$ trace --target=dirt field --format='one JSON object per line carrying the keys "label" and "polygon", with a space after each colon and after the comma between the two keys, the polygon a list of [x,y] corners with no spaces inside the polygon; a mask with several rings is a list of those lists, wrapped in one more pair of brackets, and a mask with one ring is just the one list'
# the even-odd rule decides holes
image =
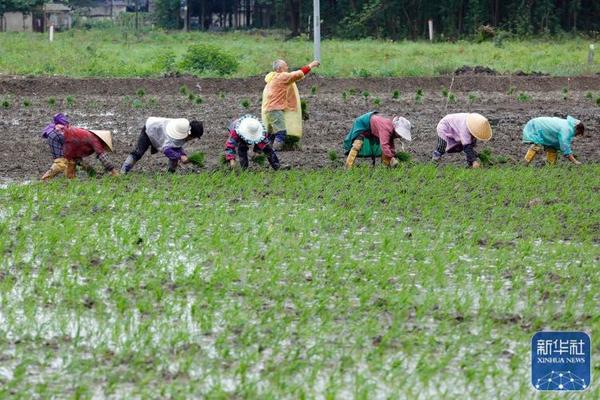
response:
{"label": "dirt field", "polygon": [[[311,76],[299,84],[301,95],[308,103],[310,119],[306,122],[301,151],[284,152],[280,154],[282,162],[292,167],[313,168],[341,166],[343,157],[341,142],[354,118],[365,112],[376,109],[387,115],[400,114],[410,119],[415,127],[413,134],[414,140],[407,148],[418,162],[427,162],[436,142],[435,128],[439,119],[447,113],[467,111],[479,112],[489,117],[494,129],[494,139],[478,149],[490,148],[493,155],[505,155],[510,163],[518,162],[527,148],[520,141],[522,125],[530,118],[544,115],[565,117],[568,113],[581,119],[587,127],[586,137],[576,140],[572,146],[579,160],[587,163],[600,161],[600,149],[597,136],[600,126],[600,108],[595,104],[600,90],[599,77],[558,78],[553,77],[461,75],[452,81],[452,77],[387,79],[327,79]],[[55,112],[67,112],[74,124],[82,127],[111,129],[114,133],[115,152],[111,158],[120,165],[132,147],[147,116],[183,117],[205,120],[205,137],[188,145],[188,152],[201,151],[207,155],[204,170],[218,168],[227,134],[227,125],[233,119],[245,113],[259,114],[263,78],[230,80],[183,78],[147,79],[88,79],[0,77],[0,181],[19,181],[38,178],[51,163],[48,147],[39,134]],[[148,155],[137,164],[135,171],[165,171],[167,159],[159,154]],[[181,85],[186,85],[192,93],[203,98],[199,105],[180,93]],[[451,86],[457,101],[448,103],[441,90]],[[443,163],[463,163],[463,155],[447,155]],[[337,151],[338,160],[333,164],[328,155],[331,150]],[[414,99],[417,89],[422,89],[424,95],[419,103]],[[400,92],[400,99],[391,99],[395,89]],[[251,103],[246,109],[241,102],[247,99]],[[181,171],[195,171],[195,167],[186,167]]]}

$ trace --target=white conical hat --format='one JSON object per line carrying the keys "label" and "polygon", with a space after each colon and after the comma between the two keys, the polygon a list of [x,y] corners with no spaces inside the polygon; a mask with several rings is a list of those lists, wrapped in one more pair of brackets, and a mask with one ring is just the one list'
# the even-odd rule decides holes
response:
{"label": "white conical hat", "polygon": [[411,132],[412,124],[404,117],[397,116],[393,118],[394,131],[404,139],[408,141],[412,141]]}
{"label": "white conical hat", "polygon": [[234,127],[235,131],[249,144],[255,144],[260,142],[265,139],[265,129],[263,125],[258,118],[251,115],[245,115],[239,119],[238,119]]}
{"label": "white conical hat", "polygon": [[110,151],[113,151],[112,136],[111,132],[107,130],[90,130],[90,133],[91,132],[101,139],[102,142],[106,144]]}
{"label": "white conical hat", "polygon": [[165,129],[168,136],[172,138],[177,140],[184,139],[189,135],[190,129],[190,124],[188,120],[184,118],[179,118],[177,119],[171,119],[167,124]]}

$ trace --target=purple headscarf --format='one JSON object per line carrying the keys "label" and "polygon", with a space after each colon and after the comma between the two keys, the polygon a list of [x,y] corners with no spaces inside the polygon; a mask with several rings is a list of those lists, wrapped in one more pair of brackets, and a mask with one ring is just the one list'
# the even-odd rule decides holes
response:
{"label": "purple headscarf", "polygon": [[50,124],[45,127],[43,131],[42,136],[43,138],[47,138],[50,133],[55,129],[55,125],[58,124],[64,125],[68,125],[69,123],[68,117],[66,116],[62,113],[58,113],[54,115],[53,119],[53,123]]}

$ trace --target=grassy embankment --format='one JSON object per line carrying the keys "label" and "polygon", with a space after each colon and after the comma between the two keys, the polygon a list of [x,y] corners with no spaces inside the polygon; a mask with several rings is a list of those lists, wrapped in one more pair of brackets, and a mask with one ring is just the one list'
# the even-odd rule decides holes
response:
{"label": "grassy embankment", "polygon": [[[342,174],[337,171],[226,174],[221,172],[182,176],[134,176],[126,178],[9,186],[0,193],[0,396],[95,396],[114,394],[120,397],[217,397],[280,398],[284,395],[333,398],[399,396],[410,398],[523,398],[533,395],[529,381],[530,339],[536,330],[587,330],[595,338],[600,337],[600,292],[599,166],[472,170],[407,165],[399,169],[361,168]],[[588,396],[598,397],[600,388],[595,381]],[[600,362],[595,357],[593,376],[598,377]],[[600,351],[599,340],[592,340],[594,355]]]}
{"label": "grassy embankment", "polygon": [[[158,31],[145,34],[138,39],[132,34],[125,34],[116,30],[74,30],[57,34],[55,42],[49,43],[45,34],[0,33],[0,73],[26,75],[57,75],[79,77],[95,76],[116,77],[160,76],[170,69],[175,69],[189,46],[198,43],[211,43],[237,56],[241,67],[233,76],[242,77],[259,75],[270,69],[271,60],[284,57],[293,65],[299,66],[309,61],[312,56],[312,42],[299,39],[284,42],[281,36],[240,33],[213,34],[205,33],[178,33],[168,34]],[[497,47],[491,42],[484,43],[460,42],[454,43],[394,42],[374,40],[349,41],[325,40],[322,45],[323,65],[318,74],[337,77],[396,76],[431,76],[450,73],[463,65],[480,65],[490,67],[500,72],[539,71],[555,75],[578,75],[600,72],[600,64],[587,66],[588,40],[578,39],[505,41],[502,47]]]}

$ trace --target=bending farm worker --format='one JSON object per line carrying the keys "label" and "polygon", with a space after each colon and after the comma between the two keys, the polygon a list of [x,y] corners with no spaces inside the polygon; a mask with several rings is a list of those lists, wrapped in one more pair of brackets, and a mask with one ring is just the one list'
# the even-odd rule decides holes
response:
{"label": "bending farm worker", "polygon": [[525,162],[528,166],[538,153],[545,151],[547,158],[547,163],[552,166],[556,163],[558,151],[560,151],[568,160],[577,165],[581,164],[573,155],[571,149],[571,144],[574,138],[584,134],[585,128],[583,124],[578,120],[570,116],[565,119],[554,117],[540,117],[532,119],[524,126],[522,139],[525,144],[531,144],[525,156]]}
{"label": "bending farm worker", "polygon": [[433,153],[432,160],[438,163],[444,153],[449,153],[464,152],[466,156],[467,166],[474,168],[478,168],[482,165],[477,161],[478,155],[474,148],[477,144],[477,140],[486,141],[490,140],[492,136],[492,129],[488,120],[482,115],[475,113],[458,113],[447,115],[437,124],[437,148]]}
{"label": "bending farm worker", "polygon": [[346,167],[349,170],[354,164],[356,157],[371,157],[374,163],[375,158],[381,156],[383,164],[389,167],[395,167],[400,164],[395,155],[394,138],[401,138],[408,141],[412,140],[411,134],[412,124],[404,117],[396,116],[392,119],[381,116],[376,112],[369,112],[357,118],[354,122],[350,131],[346,136],[343,143],[344,153],[347,154]]}
{"label": "bending farm worker", "polygon": [[269,138],[275,150],[282,150],[286,139],[287,135],[300,137],[302,128],[301,109],[299,95],[295,82],[302,79],[314,68],[320,65],[320,62],[316,60],[298,70],[292,72],[288,72],[289,67],[284,60],[277,60],[273,62],[273,72],[269,73],[265,78],[266,85],[263,91],[262,108],[262,118],[265,124],[270,137]]}
{"label": "bending farm worker", "polygon": [[95,154],[101,162],[106,170],[113,176],[119,175],[106,153],[113,150],[111,131],[102,130],[92,131],[71,126],[62,128],[64,136],[64,155],[67,160],[67,167],[66,174],[69,179],[75,178],[76,164],[86,157]]}
{"label": "bending farm worker", "polygon": [[265,129],[261,122],[255,117],[250,115],[246,115],[230,123],[229,129],[229,137],[226,143],[225,153],[225,157],[230,167],[235,169],[236,165],[236,152],[239,157],[239,162],[242,169],[248,169],[248,152],[249,146],[253,146],[255,152],[264,152],[267,156],[270,165],[275,171],[281,167],[277,156],[275,152],[272,148],[267,138]]}
{"label": "bending farm worker", "polygon": [[69,120],[64,114],[60,113],[54,115],[52,123],[46,126],[42,133],[42,138],[46,139],[50,149],[53,158],[53,162],[49,170],[45,172],[41,178],[42,180],[46,181],[61,173],[65,173],[67,168],[67,161],[64,157],[64,152],[63,148],[64,144],[64,137],[62,130],[69,125]]}
{"label": "bending farm worker", "polygon": [[189,121],[183,118],[173,119],[169,118],[149,117],[141,131],[136,145],[121,167],[121,173],[127,174],[146,152],[150,147],[151,155],[160,151],[168,158],[168,172],[175,172],[179,162],[185,163],[189,162],[187,156],[183,149],[184,144],[193,139],[202,137],[203,133],[203,123],[195,120]]}

